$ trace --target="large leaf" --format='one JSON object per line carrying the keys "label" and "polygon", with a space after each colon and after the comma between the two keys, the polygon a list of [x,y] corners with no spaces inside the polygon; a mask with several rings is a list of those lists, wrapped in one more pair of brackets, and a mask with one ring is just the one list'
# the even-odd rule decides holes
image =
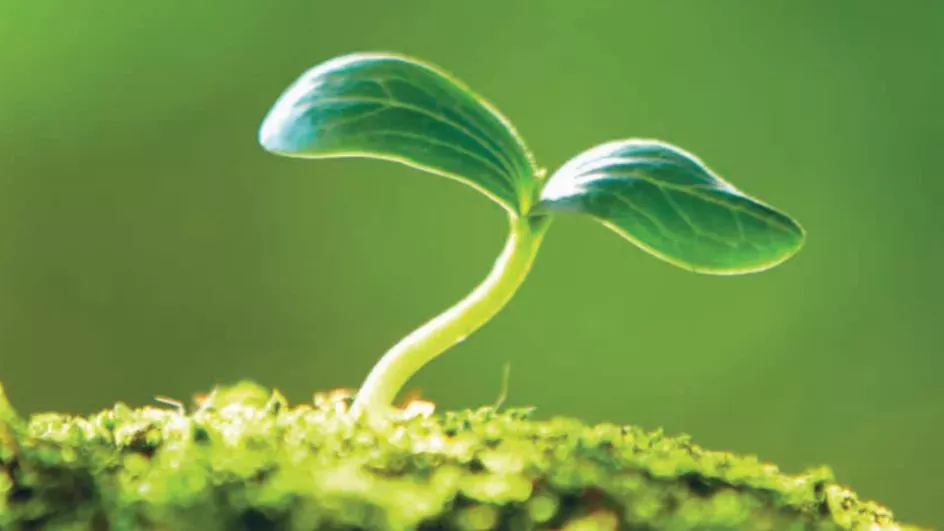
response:
{"label": "large leaf", "polygon": [[529,208],[539,182],[532,157],[506,118],[457,80],[429,65],[403,56],[375,53],[358,53],[333,59],[308,70],[284,92],[266,117],[259,134],[260,143],[268,150],[286,156],[317,158],[358,156],[396,161],[469,184],[514,213],[523,213]]}
{"label": "large leaf", "polygon": [[723,274],[745,273],[769,268],[789,258],[802,246],[804,235],[802,228],[788,216],[744,194],[717,176],[696,157],[674,146],[651,140],[625,140],[603,144],[579,155],[567,163],[550,178],[542,192],[538,211],[569,211],[589,214],[652,254],[681,267],[704,273]]}

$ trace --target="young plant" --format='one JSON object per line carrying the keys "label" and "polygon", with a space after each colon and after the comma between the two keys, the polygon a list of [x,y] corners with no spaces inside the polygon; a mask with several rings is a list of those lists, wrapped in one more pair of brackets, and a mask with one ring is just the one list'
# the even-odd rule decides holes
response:
{"label": "young plant", "polygon": [[559,212],[575,212],[591,216],[649,253],[684,269],[707,274],[738,274],[761,271],[781,263],[801,249],[805,233],[795,220],[729,185],[692,154],[664,142],[642,139],[619,140],[602,144],[573,158],[547,179],[511,123],[492,106],[448,73],[412,58],[387,53],[358,53],[334,58],[307,71],[280,96],[262,124],[258,138],[264,148],[279,155],[308,158],[363,157],[391,160],[463,182],[495,201],[507,212],[510,228],[508,239],[490,274],[468,296],[400,341],[381,358],[358,391],[351,413],[382,412],[392,403],[400,389],[422,366],[484,325],[506,304],[527,275],[552,218]]}

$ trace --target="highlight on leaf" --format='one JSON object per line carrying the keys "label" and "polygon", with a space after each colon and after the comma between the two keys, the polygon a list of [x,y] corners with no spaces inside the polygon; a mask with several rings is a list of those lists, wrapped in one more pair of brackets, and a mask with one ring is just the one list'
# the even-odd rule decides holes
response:
{"label": "highlight on leaf", "polygon": [[493,199],[513,214],[522,214],[529,209],[539,183],[538,172],[530,153],[507,119],[458,80],[433,66],[405,56],[385,53],[355,53],[330,60],[307,71],[290,86],[275,103],[261,126],[259,140],[266,149],[280,155],[309,158],[344,157],[362,157],[391,160],[466,183]]}
{"label": "highlight on leaf", "polygon": [[713,274],[738,274],[764,270],[786,260],[801,248],[805,235],[799,224],[788,216],[745,194],[713,173],[702,161],[684,150],[660,141],[634,139],[604,143],[573,158],[552,175],[542,192],[538,212],[578,212],[590,215],[650,253],[678,266],[698,272]]}

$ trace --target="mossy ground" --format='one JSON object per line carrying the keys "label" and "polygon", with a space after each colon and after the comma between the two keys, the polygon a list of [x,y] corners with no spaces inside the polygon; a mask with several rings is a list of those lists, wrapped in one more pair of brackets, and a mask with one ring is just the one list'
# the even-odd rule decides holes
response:
{"label": "mossy ground", "polygon": [[344,414],[350,401],[341,395],[319,394],[313,403],[290,407],[281,395],[250,383],[215,390],[191,412],[173,406],[132,409],[122,404],[85,418],[51,413],[21,419],[0,392],[0,529],[144,530],[333,529],[870,529],[904,529],[893,522],[890,512],[834,483],[831,472],[825,467],[790,476],[754,457],[704,450],[687,438],[609,424],[591,426],[569,419],[532,420],[528,410],[481,410],[430,414],[428,404],[416,402],[382,427],[351,421]]}

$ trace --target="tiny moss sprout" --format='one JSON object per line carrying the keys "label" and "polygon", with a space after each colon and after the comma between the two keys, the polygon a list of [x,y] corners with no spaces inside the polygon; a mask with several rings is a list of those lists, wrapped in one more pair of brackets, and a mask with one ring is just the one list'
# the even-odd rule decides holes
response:
{"label": "tiny moss sprout", "polygon": [[351,410],[352,414],[386,411],[406,382],[425,364],[484,325],[502,309],[525,279],[554,216],[565,211],[588,215],[656,257],[688,270],[709,274],[740,274],[766,270],[793,256],[804,243],[804,231],[794,219],[740,191],[716,175],[696,156],[663,141],[640,139],[613,140],[581,153],[547,178],[508,119],[460,81],[433,66],[405,56],[383,53],[356,53],[332,59],[305,72],[277,100],[260,127],[259,140],[264,149],[283,156],[307,158],[362,157],[391,160],[468,184],[502,206],[509,218],[509,237],[490,274],[466,298],[420,327],[391,348],[374,367],[359,390]]}

